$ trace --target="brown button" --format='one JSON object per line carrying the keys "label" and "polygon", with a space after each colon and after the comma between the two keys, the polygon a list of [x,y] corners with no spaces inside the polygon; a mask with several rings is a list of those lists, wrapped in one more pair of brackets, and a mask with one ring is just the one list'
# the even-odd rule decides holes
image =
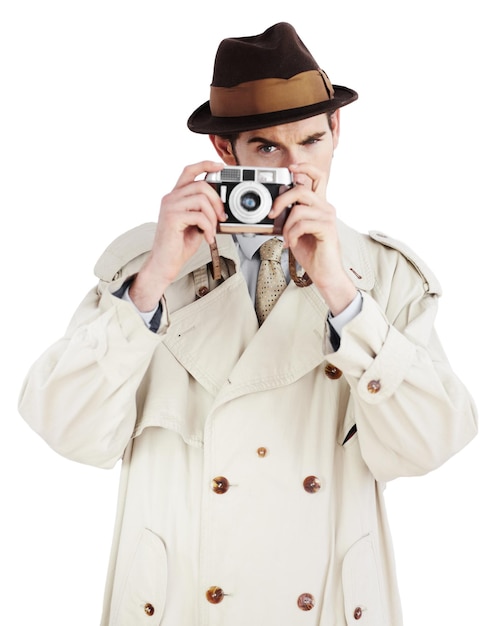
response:
{"label": "brown button", "polygon": [[212,481],[212,488],[215,493],[219,494],[223,494],[227,492],[229,488],[229,482],[225,477],[219,476],[221,477],[215,477]]}
{"label": "brown button", "polygon": [[325,364],[325,373],[327,377],[333,380],[339,379],[342,375],[343,374],[342,370],[339,369],[330,363]]}
{"label": "brown button", "polygon": [[368,392],[374,394],[379,392],[381,388],[381,384],[379,380],[372,380],[368,383],[367,388]]}
{"label": "brown button", "polygon": [[355,620],[357,620],[361,619],[362,615],[362,610],[360,607],[356,607],[353,614]]}
{"label": "brown button", "polygon": [[315,606],[315,601],[313,595],[309,593],[302,593],[297,600],[297,604],[299,608],[303,611],[309,611]]}
{"label": "brown button", "polygon": [[154,607],[152,604],[148,603],[146,603],[144,607],[144,612],[149,616],[153,616],[155,611]]}
{"label": "brown button", "polygon": [[303,484],[304,489],[309,493],[315,493],[320,490],[321,486],[320,480],[315,476],[309,476],[304,479]]}
{"label": "brown button", "polygon": [[267,448],[263,447],[259,447],[257,450],[257,455],[260,457],[265,457],[267,454]]}
{"label": "brown button", "polygon": [[208,589],[206,593],[206,597],[209,602],[213,604],[217,604],[221,602],[225,595],[223,591],[219,586],[213,586]]}
{"label": "brown button", "polygon": [[198,294],[201,298],[209,293],[209,288],[205,286],[201,286],[198,291]]}

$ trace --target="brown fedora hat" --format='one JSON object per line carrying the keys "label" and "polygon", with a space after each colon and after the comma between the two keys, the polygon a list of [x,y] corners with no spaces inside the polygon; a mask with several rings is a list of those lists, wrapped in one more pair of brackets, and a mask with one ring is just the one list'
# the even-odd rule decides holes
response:
{"label": "brown fedora hat", "polygon": [[356,92],[346,87],[331,84],[327,75],[319,66],[290,24],[283,22],[272,26],[261,34],[254,36],[223,39],[217,51],[209,100],[194,111],[188,120],[188,128],[193,132],[207,134],[225,134],[257,129],[301,120],[325,112],[333,111],[356,100],[358,96]]}

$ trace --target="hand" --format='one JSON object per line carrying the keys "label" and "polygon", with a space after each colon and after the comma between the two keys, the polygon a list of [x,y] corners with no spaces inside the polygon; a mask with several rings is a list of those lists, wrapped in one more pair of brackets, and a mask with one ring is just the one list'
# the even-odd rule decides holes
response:
{"label": "hand", "polygon": [[275,219],[289,204],[293,206],[283,229],[285,247],[289,247],[298,262],[308,274],[323,296],[333,315],[337,315],[349,305],[356,295],[356,288],[344,270],[336,223],[336,212],[334,207],[326,201],[327,176],[315,167],[306,163],[289,166],[297,181],[294,187],[280,195],[274,202],[270,217]]}
{"label": "hand", "polygon": [[196,252],[204,239],[210,244],[214,241],[218,222],[226,219],[223,203],[214,189],[204,180],[195,179],[206,172],[217,172],[223,168],[223,164],[210,161],[204,161],[199,163],[185,167],[173,190],[162,198],[156,232],[152,249],[145,263],[130,287],[130,297],[137,308],[141,311],[149,311],[154,309],[167,288],[177,276],[184,263]]}

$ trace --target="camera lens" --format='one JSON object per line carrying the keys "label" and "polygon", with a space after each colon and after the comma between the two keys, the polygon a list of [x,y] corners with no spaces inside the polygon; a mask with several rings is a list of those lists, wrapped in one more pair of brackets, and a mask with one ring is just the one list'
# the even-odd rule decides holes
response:
{"label": "camera lens", "polygon": [[266,218],[271,209],[272,203],[272,198],[271,194],[266,186],[260,183],[253,181],[246,181],[234,186],[231,190],[228,199],[228,203],[231,215],[239,222],[250,224],[256,224]]}
{"label": "camera lens", "polygon": [[247,211],[255,211],[259,207],[261,203],[261,198],[256,192],[250,191],[243,194],[240,198],[240,205]]}

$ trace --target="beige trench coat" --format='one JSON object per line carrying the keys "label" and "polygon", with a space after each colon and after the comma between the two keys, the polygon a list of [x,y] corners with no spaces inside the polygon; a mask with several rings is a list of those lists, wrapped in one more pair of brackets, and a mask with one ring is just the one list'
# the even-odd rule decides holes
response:
{"label": "beige trench coat", "polygon": [[362,312],[343,329],[340,349],[333,351],[326,325],[327,307],[314,286],[301,289],[291,283],[260,330],[244,280],[236,269],[237,253],[231,236],[218,236],[223,272],[230,277],[217,286],[203,269],[210,260],[208,246],[203,246],[168,292],[162,324],[156,334],[148,330],[132,306],[111,294],[140,268],[153,240],[154,224],[146,224],[113,242],[95,268],[101,282],[83,301],[64,336],[33,365],[21,393],[20,411],[33,428],[59,453],[78,461],[109,469],[123,457],[120,495],[102,621],[103,626],[347,626],[399,626],[402,622],[392,551],[383,500],[384,483],[399,476],[421,475],[439,466],[474,437],[477,423],[471,398],[448,364],[433,328],[440,288],[434,277],[410,251],[380,235],[362,236],[339,223],[347,272],[363,295]]}

